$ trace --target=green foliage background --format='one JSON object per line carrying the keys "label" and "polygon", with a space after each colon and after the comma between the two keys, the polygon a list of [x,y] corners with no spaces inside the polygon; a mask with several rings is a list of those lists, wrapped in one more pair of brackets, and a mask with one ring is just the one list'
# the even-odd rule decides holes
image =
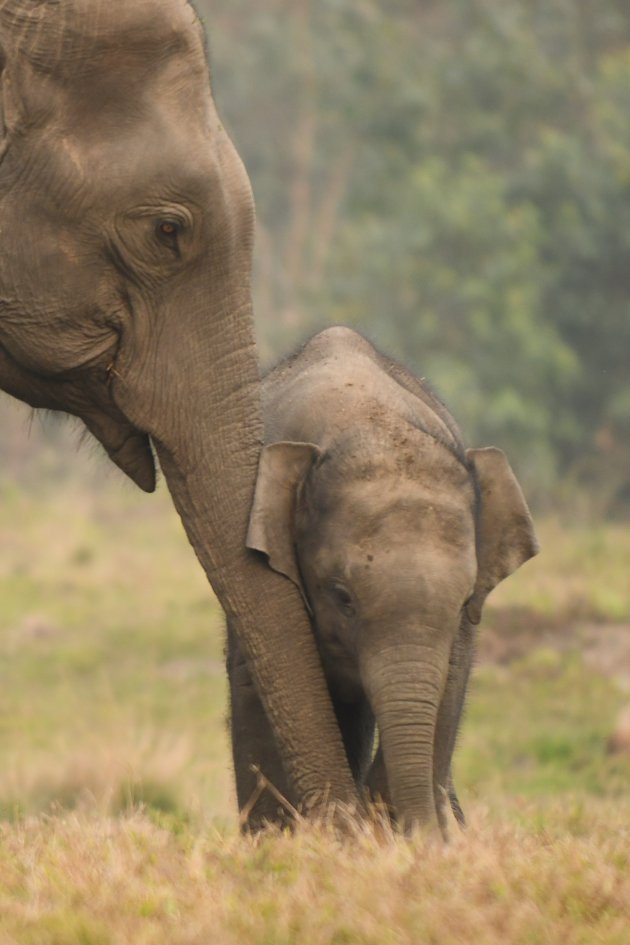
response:
{"label": "green foliage background", "polygon": [[252,178],[258,209],[256,301],[264,361],[273,360],[325,323],[350,323],[431,380],[460,422],[470,443],[505,447],[536,506],[549,506],[585,486],[599,513],[618,513],[630,500],[627,469],[630,461],[630,14],[623,0],[424,0],[256,0],[198,0],[208,22],[216,97]]}

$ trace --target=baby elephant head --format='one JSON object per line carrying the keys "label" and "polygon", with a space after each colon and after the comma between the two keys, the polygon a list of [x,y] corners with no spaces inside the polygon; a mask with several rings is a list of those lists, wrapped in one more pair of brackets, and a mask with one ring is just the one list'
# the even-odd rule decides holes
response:
{"label": "baby elephant head", "polygon": [[435,821],[434,744],[438,714],[448,682],[454,641],[464,618],[478,624],[485,598],[494,587],[537,551],[532,522],[523,494],[503,452],[493,448],[468,451],[465,457],[419,432],[407,439],[376,443],[368,437],[325,451],[310,443],[280,442],[266,447],[262,452],[247,541],[248,547],[265,553],[271,567],[298,585],[310,611],[333,696],[351,704],[364,692],[377,720],[392,801],[399,818],[407,823]]}

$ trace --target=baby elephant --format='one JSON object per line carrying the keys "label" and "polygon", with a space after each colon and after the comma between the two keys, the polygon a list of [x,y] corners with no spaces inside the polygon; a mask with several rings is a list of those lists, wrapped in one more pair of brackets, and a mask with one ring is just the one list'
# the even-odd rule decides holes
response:
{"label": "baby elephant", "polygon": [[[458,429],[446,409],[414,375],[382,355],[353,330],[337,327],[320,332],[296,355],[279,364],[264,380],[265,445],[261,458],[246,544],[267,557],[269,566],[297,584],[305,598],[353,775],[360,786],[382,797],[403,826],[439,824],[444,832],[448,796],[458,819],[463,819],[450,780],[451,761],[473,656],[475,630],[488,592],[538,551],[532,522],[522,491],[503,453],[495,448],[464,450]],[[259,770],[281,795],[293,802],[267,720],[236,638],[228,629],[228,670],[230,683],[232,736],[238,798],[244,821],[252,828],[283,819],[276,793],[260,790]],[[378,728],[379,748],[373,761],[374,726]]]}

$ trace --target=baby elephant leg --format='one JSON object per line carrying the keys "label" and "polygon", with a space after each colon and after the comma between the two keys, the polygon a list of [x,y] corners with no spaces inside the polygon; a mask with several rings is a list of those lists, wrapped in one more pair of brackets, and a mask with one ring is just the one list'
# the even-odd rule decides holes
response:
{"label": "baby elephant leg", "polygon": [[390,794],[383,754],[381,745],[379,744],[370,769],[365,780],[365,784],[370,800],[378,805],[382,805],[392,820],[396,819]]}
{"label": "baby elephant leg", "polygon": [[230,694],[230,728],[238,803],[241,814],[242,830],[258,831],[268,824],[286,825],[291,819],[290,813],[291,795],[272,731],[246,662],[234,633],[228,621],[227,634],[227,666]]}

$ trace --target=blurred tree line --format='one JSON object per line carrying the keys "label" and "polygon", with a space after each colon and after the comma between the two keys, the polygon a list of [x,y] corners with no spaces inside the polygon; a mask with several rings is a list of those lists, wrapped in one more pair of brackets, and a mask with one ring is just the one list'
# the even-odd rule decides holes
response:
{"label": "blurred tree line", "polygon": [[350,323],[429,379],[454,412],[471,444],[496,444],[506,449],[536,504],[550,504],[583,487],[599,512],[615,513],[630,506],[630,14],[626,0],[255,0],[197,0],[208,27],[216,98],[252,178],[259,215],[255,298],[264,360],[273,360],[325,323]]}
{"label": "blurred tree line", "polygon": [[[584,495],[594,514],[630,513],[630,7],[622,0],[195,0],[209,33],[215,96],[252,178],[258,210],[255,298],[263,363],[270,363],[326,323],[349,323],[427,378],[453,411],[471,445],[497,444],[507,451],[535,507],[573,506]],[[0,467],[18,476],[36,449],[50,475],[61,475],[69,437],[66,427],[36,417],[30,442],[24,435],[24,412],[15,412],[6,398],[0,401]]]}

